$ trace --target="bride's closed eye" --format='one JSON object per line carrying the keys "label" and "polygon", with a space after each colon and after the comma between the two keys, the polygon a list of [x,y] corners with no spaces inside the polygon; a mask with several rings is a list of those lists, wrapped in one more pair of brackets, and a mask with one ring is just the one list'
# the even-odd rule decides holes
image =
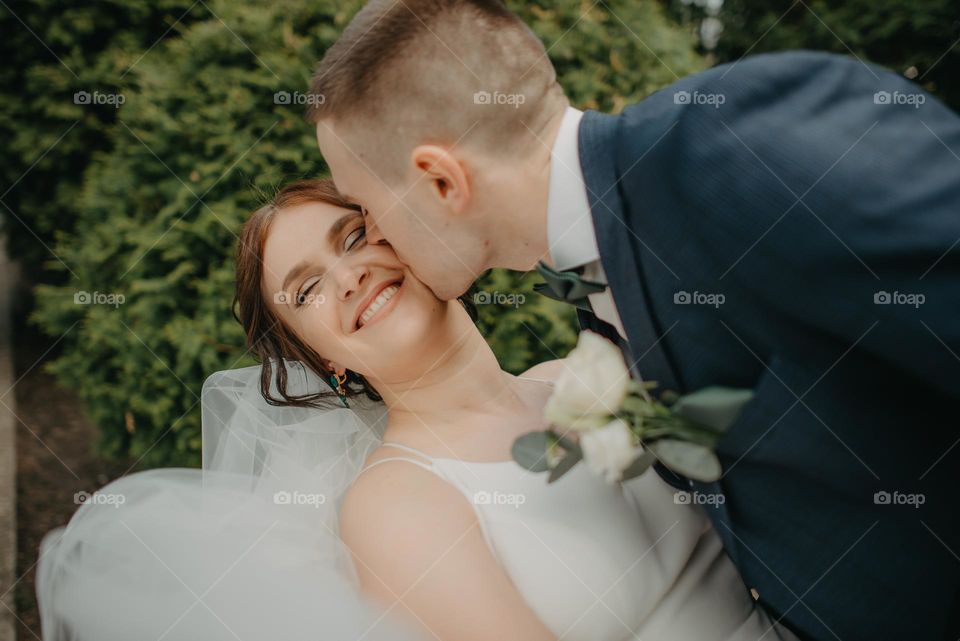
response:
{"label": "bride's closed eye", "polygon": [[[366,232],[365,224],[361,222],[344,236],[343,251],[344,253],[352,251],[361,247],[365,244]],[[298,293],[294,298],[294,307],[298,309],[304,306],[312,290],[316,288],[318,284],[322,282],[326,274],[324,273],[315,279],[306,283],[307,288]]]}
{"label": "bride's closed eye", "polygon": [[349,251],[355,248],[360,242],[365,240],[366,234],[366,228],[364,224],[361,224],[345,237],[344,249],[345,251]]}

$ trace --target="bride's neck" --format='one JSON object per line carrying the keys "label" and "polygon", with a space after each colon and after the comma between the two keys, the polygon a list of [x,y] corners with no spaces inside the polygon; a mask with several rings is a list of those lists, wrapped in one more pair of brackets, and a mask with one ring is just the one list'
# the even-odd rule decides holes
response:
{"label": "bride's neck", "polygon": [[425,351],[423,361],[424,369],[411,368],[412,376],[402,381],[375,385],[390,412],[391,422],[408,419],[429,423],[449,420],[465,413],[501,410],[517,401],[510,383],[513,377],[502,370],[493,352],[471,321],[467,318],[467,323],[453,323],[439,332],[438,340],[433,342],[429,353]]}

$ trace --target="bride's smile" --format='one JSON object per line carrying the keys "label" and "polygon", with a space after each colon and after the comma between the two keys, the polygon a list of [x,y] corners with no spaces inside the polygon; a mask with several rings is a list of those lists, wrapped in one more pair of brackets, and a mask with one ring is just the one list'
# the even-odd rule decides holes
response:
{"label": "bride's smile", "polygon": [[402,290],[403,278],[395,281],[388,282],[380,286],[373,287],[368,297],[358,307],[357,319],[355,323],[357,331],[369,325],[378,321],[390,313],[394,308]]}

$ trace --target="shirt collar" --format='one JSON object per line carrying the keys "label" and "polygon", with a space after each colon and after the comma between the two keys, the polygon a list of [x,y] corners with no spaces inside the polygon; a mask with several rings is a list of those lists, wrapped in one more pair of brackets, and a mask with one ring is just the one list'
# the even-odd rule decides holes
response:
{"label": "shirt collar", "polygon": [[552,148],[547,211],[547,232],[550,255],[556,269],[567,270],[599,260],[599,251],[587,195],[587,189],[580,162],[579,149],[579,125],[584,112],[568,106]]}

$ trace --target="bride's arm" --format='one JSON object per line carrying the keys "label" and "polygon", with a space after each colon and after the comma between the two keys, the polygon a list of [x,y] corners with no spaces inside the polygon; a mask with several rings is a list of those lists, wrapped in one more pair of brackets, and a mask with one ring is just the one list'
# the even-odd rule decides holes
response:
{"label": "bride's arm", "polygon": [[555,637],[530,609],[486,544],[474,510],[460,492],[430,472],[406,462],[389,462],[365,472],[346,496],[341,511],[341,536],[352,552],[364,592],[422,630],[425,637],[449,641],[554,641]]}

